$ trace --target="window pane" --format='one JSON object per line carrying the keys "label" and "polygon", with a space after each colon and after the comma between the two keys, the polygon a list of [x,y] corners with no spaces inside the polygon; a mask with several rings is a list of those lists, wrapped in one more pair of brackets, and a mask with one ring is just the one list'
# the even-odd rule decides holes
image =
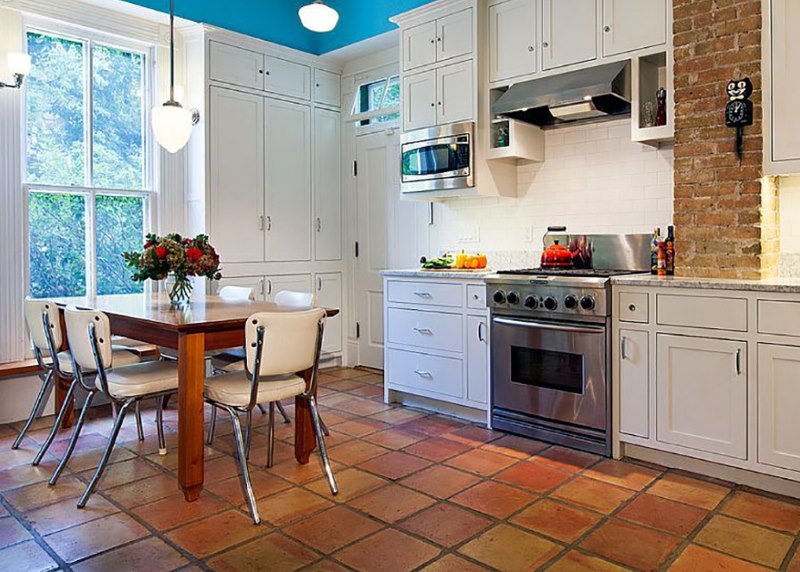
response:
{"label": "window pane", "polygon": [[145,58],[143,54],[100,45],[93,45],[92,50],[93,75],[92,80],[93,110],[93,187],[131,189],[144,189],[144,89]]}
{"label": "window pane", "polygon": [[143,284],[131,281],[131,271],[126,267],[121,254],[126,251],[141,250],[144,236],[143,222],[144,218],[144,199],[140,197],[96,195],[96,221],[97,291],[98,295],[113,294],[138,293],[143,291]]}
{"label": "window pane", "polygon": [[80,296],[86,295],[86,237],[85,233],[86,215],[86,199],[83,195],[30,192],[28,205],[29,225],[29,249],[30,293],[31,297]]}
{"label": "window pane", "polygon": [[84,185],[85,165],[84,138],[84,50],[81,42],[28,31],[27,44],[32,63],[30,75],[26,77],[27,93],[27,181],[63,185]]}
{"label": "window pane", "polygon": [[394,76],[389,79],[388,87],[383,102],[382,108],[388,108],[398,106],[400,105],[400,91],[399,76]]}

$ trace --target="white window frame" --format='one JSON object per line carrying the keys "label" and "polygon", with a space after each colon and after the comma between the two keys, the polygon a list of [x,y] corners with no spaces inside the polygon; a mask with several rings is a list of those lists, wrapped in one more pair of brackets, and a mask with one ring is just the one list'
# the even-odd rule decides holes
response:
{"label": "white window frame", "polygon": [[[373,72],[355,77],[356,84],[352,99],[352,104],[350,108],[350,114],[346,121],[354,124],[357,135],[382,131],[399,127],[399,122],[400,105],[384,108],[380,107],[366,112],[356,112],[359,106],[361,89],[366,85],[384,81],[385,87],[382,96],[382,103],[386,96],[389,80],[396,77],[400,83],[400,76],[395,69],[388,70],[384,68],[377,73]],[[398,114],[398,119],[390,121],[375,123],[371,122],[366,125],[361,125],[361,121],[370,120],[380,116]]]}

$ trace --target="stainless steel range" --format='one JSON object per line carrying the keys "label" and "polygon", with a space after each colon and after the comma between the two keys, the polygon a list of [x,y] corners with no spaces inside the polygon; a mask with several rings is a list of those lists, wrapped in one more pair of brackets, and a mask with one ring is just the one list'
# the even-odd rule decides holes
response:
{"label": "stainless steel range", "polygon": [[[605,455],[611,453],[610,430],[611,409],[610,382],[611,301],[610,276],[649,271],[649,235],[582,235],[578,241],[592,252],[591,259],[597,268],[569,269],[528,269],[501,271],[487,278],[487,301],[491,314],[491,356],[492,424],[494,428]],[[552,239],[563,240],[562,244],[575,244],[575,237],[550,235]]]}

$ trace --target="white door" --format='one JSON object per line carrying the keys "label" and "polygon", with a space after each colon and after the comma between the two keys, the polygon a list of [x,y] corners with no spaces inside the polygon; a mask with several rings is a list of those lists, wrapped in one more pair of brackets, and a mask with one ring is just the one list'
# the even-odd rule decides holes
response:
{"label": "white door", "polygon": [[335,107],[339,107],[341,102],[341,92],[340,75],[335,73],[320,69],[315,69],[314,74],[315,79],[314,92],[314,100],[318,103]]}
{"label": "white door", "polygon": [[403,126],[404,132],[436,125],[437,112],[436,105],[436,93],[437,75],[435,70],[403,76],[402,104]]}
{"label": "white door", "polygon": [[[310,108],[305,105],[265,97],[265,141],[266,193],[265,248],[267,261],[302,261],[311,259],[311,151]],[[232,152],[242,152],[242,144],[232,144]],[[234,226],[239,221],[233,220]]]}
{"label": "white door", "polygon": [[467,316],[467,341],[466,346],[467,390],[466,394],[468,400],[484,404],[488,402],[488,329],[486,316]]}
{"label": "white door", "polygon": [[798,411],[800,411],[800,348],[766,344],[758,344],[758,462],[800,472],[800,430],[798,430]]}
{"label": "white door", "polygon": [[543,0],[542,9],[542,68],[545,70],[597,59],[597,38],[598,30],[597,5],[595,0]]}
{"label": "white door", "polygon": [[797,112],[797,95],[800,90],[800,76],[797,72],[800,59],[800,3],[795,0],[772,0],[772,15],[771,19],[772,31],[771,49],[772,53],[772,157],[772,161],[800,160],[800,116]]}
{"label": "white door", "polygon": [[489,37],[490,81],[496,82],[537,72],[537,40],[536,4],[531,0],[509,0],[489,6]]}
{"label": "white door", "polygon": [[264,260],[263,218],[264,210],[264,134],[263,127],[264,105],[262,97],[224,88],[211,87],[209,106],[209,132],[210,160],[208,214],[208,233],[223,262],[258,262]]}
{"label": "white door", "polygon": [[341,173],[341,124],[340,113],[316,108],[314,130],[314,201],[315,259],[320,260],[340,260],[342,255],[342,228],[341,224],[342,212]]}
{"label": "white door", "polygon": [[707,338],[657,334],[657,439],[662,442],[680,445],[693,449],[741,459],[747,459],[747,347],[746,342]]}
{"label": "white door", "polygon": [[210,79],[222,82],[255,89],[263,89],[264,77],[264,54],[212,41],[209,44],[209,69]]}
{"label": "white door", "polygon": [[402,35],[403,47],[402,45],[403,65],[403,70],[405,71],[436,62],[436,21],[431,21],[420,25],[409,28],[403,30]]}
{"label": "white door", "polygon": [[609,56],[653,46],[665,44],[667,36],[667,24],[670,20],[667,16],[667,0],[603,0],[603,55]]}
{"label": "white door", "polygon": [[471,59],[460,63],[442,67],[436,70],[437,88],[437,124],[443,124],[473,119],[474,86],[473,77],[473,63]]}
{"label": "white door", "polygon": [[472,9],[467,9],[436,20],[437,29],[436,33],[437,39],[436,49],[438,62],[471,53],[473,49],[473,31],[472,27],[473,19]]}
{"label": "white door", "polygon": [[311,68],[306,65],[300,64],[272,56],[265,56],[264,81],[264,89],[276,93],[301,99],[310,99],[311,87]]}
{"label": "white door", "polygon": [[273,301],[276,294],[282,291],[289,291],[305,293],[314,293],[314,289],[312,285],[312,276],[309,274],[291,274],[289,275],[270,275],[265,277],[265,294],[267,301]]}
{"label": "white door", "polygon": [[619,335],[620,340],[619,357],[619,400],[620,432],[645,438],[649,438],[649,380],[648,333],[644,331],[620,330]]}
{"label": "white door", "polygon": [[[342,303],[343,290],[341,273],[318,273],[315,278],[315,286],[318,306],[342,309]],[[342,352],[342,319],[340,314],[326,320],[323,341],[322,352],[326,354]]]}
{"label": "white door", "polygon": [[250,288],[255,300],[264,301],[266,300],[265,280],[263,276],[224,276],[218,281],[214,281],[214,288],[211,294],[218,295],[220,290],[226,286],[233,286]]}

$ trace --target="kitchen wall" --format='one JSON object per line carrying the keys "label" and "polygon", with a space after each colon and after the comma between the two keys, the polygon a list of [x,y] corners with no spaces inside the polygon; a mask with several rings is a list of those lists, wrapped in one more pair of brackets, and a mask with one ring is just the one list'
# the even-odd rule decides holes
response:
{"label": "kitchen wall", "polygon": [[800,175],[780,177],[780,228],[781,256],[780,275],[788,277],[800,277]]}
{"label": "kitchen wall", "polygon": [[541,239],[548,225],[565,225],[571,233],[650,233],[655,226],[666,227],[672,220],[673,182],[672,147],[658,149],[630,141],[630,121],[625,119],[603,123],[546,130],[546,160],[542,163],[518,166],[517,198],[450,199],[435,206],[435,225],[431,229],[431,249],[433,253],[464,250],[488,252],[492,268],[536,263],[541,249]]}

